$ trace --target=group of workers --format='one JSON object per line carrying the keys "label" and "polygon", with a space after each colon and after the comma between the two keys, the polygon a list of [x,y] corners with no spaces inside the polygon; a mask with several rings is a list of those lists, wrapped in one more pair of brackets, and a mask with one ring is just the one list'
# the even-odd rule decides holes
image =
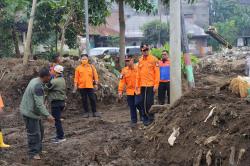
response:
{"label": "group of workers", "polygon": [[[44,130],[41,119],[43,116],[51,123],[55,125],[56,130],[56,134],[54,138],[52,138],[53,143],[60,143],[66,140],[65,138],[61,120],[61,114],[65,107],[66,93],[66,83],[64,77],[63,78],[64,67],[60,65],[60,56],[55,56],[53,65],[51,64],[50,68],[44,67],[39,72],[39,77],[32,79],[25,90],[20,106],[20,111],[25,123],[27,133],[28,145],[28,154],[31,159],[40,160],[42,151],[42,142],[44,135]],[[157,58],[150,54],[148,45],[142,45],[141,47],[142,55],[139,60],[138,64],[135,64],[135,58],[132,56],[127,56],[125,60],[126,62],[126,67],[122,69],[118,89],[119,98],[122,98],[123,92],[126,88],[127,101],[130,109],[131,121],[131,127],[134,127],[137,123],[137,109],[140,114],[140,119],[146,127],[154,121],[154,114],[150,113],[149,111],[154,102],[154,96],[158,91],[158,96],[159,104],[165,104],[165,97],[167,91],[168,101],[169,104],[170,92],[170,63],[168,57],[168,53],[166,50],[162,51],[162,60],[158,62]],[[96,117],[100,117],[99,113],[96,109],[96,101],[95,92],[98,88],[99,78],[95,66],[89,62],[88,54],[84,54],[81,58],[81,64],[75,69],[74,86],[73,94],[78,91],[80,92],[83,105],[82,118]],[[8,145],[4,144],[2,134],[0,129],[0,147],[8,147]],[[3,102],[1,97],[0,99],[0,113],[3,108]],[[51,115],[46,107],[46,102],[48,102],[51,110]],[[90,114],[88,101],[90,101],[91,108],[91,112]]]}
{"label": "group of workers", "polygon": [[121,98],[125,86],[126,88],[127,101],[130,108],[131,122],[132,127],[136,126],[137,122],[137,110],[139,111],[141,119],[144,125],[146,126],[152,123],[154,119],[154,114],[149,112],[151,107],[154,103],[154,96],[158,91],[158,100],[161,105],[165,104],[166,92],[168,97],[168,105],[170,102],[170,62],[168,56],[168,51],[163,49],[162,54],[162,60],[158,62],[158,59],[149,53],[149,48],[146,44],[141,46],[142,55],[139,60],[138,64],[134,64],[134,57],[128,55],[125,60],[126,62],[126,67],[122,69],[121,75],[118,88],[119,96]]}

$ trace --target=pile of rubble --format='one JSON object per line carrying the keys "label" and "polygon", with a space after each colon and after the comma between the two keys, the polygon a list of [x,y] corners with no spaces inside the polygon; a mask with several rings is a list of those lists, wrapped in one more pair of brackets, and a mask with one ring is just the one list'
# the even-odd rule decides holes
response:
{"label": "pile of rubble", "polygon": [[155,165],[177,165],[210,166],[214,165],[218,166],[239,165],[249,165],[250,161],[250,155],[249,151],[250,147],[249,141],[250,135],[250,122],[248,116],[250,114],[249,103],[238,96],[232,93],[229,87],[230,80],[238,75],[244,75],[244,68],[245,58],[249,53],[250,49],[247,51],[233,50],[233,54],[229,53],[216,54],[202,59],[201,65],[195,72],[196,83],[197,87],[192,91],[187,93],[170,108],[159,114],[153,125],[150,126],[144,133],[145,140],[136,147],[137,155],[144,153],[143,158],[149,158],[154,159]]}
{"label": "pile of rubble", "polygon": [[[201,59],[200,63],[196,66],[196,72],[199,73],[203,72],[208,73],[228,73],[228,71],[239,73],[241,73],[244,69],[244,68],[246,61],[246,57],[249,56],[250,56],[250,47],[243,47],[241,48],[234,48],[230,50],[228,49],[223,50],[222,52],[216,53],[212,55],[209,55]],[[237,69],[241,69],[241,71],[240,71]],[[236,69],[237,70],[232,70],[232,69]]]}
{"label": "pile of rubble", "polygon": [[[6,110],[11,109],[16,109],[20,103],[21,97],[27,85],[32,78],[38,76],[38,72],[40,68],[45,66],[49,66],[49,61],[39,60],[29,62],[28,66],[24,66],[21,59],[7,58],[5,59],[0,59],[0,91],[5,101],[6,106]],[[107,69],[102,61],[97,62],[95,65],[100,78],[100,82],[99,89],[96,93],[98,101],[102,101],[106,104],[111,103],[116,99],[118,78]],[[66,81],[67,85],[68,107],[72,109],[78,109],[74,105],[81,106],[81,104],[75,104],[80,102],[80,96],[72,93],[73,89],[74,69],[79,65],[79,61],[68,59],[64,59],[62,64],[65,68],[64,74]]]}

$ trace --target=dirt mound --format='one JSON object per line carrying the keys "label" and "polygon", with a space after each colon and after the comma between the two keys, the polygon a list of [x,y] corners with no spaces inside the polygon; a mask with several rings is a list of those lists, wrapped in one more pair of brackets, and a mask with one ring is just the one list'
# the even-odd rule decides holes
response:
{"label": "dirt mound", "polygon": [[[249,150],[250,146],[249,140],[250,130],[250,123],[248,115],[250,115],[250,108],[248,103],[232,93],[228,88],[230,80],[239,74],[244,75],[244,57],[232,62],[222,58],[224,62],[219,58],[212,61],[214,62],[203,61],[204,64],[202,68],[198,68],[195,75],[197,87],[191,92],[187,93],[170,109],[159,115],[152,126],[151,126],[144,132],[145,141],[136,146],[138,157],[142,154],[143,158],[151,158],[156,165],[173,165],[184,166],[188,165],[205,166],[208,160],[213,165],[229,166],[229,159],[235,166],[238,161],[241,166],[249,165],[250,161],[250,154]],[[169,146],[168,139],[173,132],[173,128],[179,128],[180,134],[177,138],[174,146]],[[211,112],[213,112],[211,117],[205,122],[205,120]],[[240,158],[242,152],[246,152]]]}
{"label": "dirt mound", "polygon": [[[45,66],[49,67],[49,62],[44,60],[31,61],[27,66],[24,66],[21,59],[8,58],[4,59],[0,59],[0,92],[4,99],[5,103],[5,110],[8,112],[14,112],[13,114],[9,115],[8,120],[1,120],[2,125],[8,124],[8,126],[15,126],[22,122],[21,118],[19,117],[18,108],[24,91],[28,84],[31,79],[38,76],[39,69]],[[96,93],[98,101],[102,104],[110,104],[115,101],[117,93],[116,88],[118,80],[116,76],[108,71],[105,67],[101,65],[97,65],[97,71],[99,75],[100,79],[99,89]],[[67,109],[71,115],[75,111],[77,115],[81,109],[82,104],[80,100],[81,98],[79,94],[72,94],[74,84],[73,86],[74,71],[75,67],[79,64],[77,61],[69,60],[65,60],[62,65],[65,67],[64,76],[66,80],[67,88]],[[8,121],[12,120],[12,123],[8,123]],[[66,113],[65,116],[69,116]]]}

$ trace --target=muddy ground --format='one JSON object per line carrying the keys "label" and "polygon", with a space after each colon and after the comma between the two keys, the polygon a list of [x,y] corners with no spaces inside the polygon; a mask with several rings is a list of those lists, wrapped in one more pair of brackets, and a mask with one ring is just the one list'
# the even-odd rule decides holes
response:
{"label": "muddy ground", "polygon": [[[229,61],[219,65],[209,64],[204,64],[196,69],[196,88],[191,92],[185,93],[183,97],[169,110],[157,115],[156,121],[150,126],[145,128],[140,122],[135,130],[129,127],[129,113],[125,103],[118,103],[113,100],[104,104],[99,101],[99,109],[102,114],[102,119],[95,118],[83,119],[79,114],[80,107],[79,96],[72,95],[69,89],[70,101],[64,113],[64,125],[67,141],[58,145],[51,144],[50,139],[54,133],[54,127],[45,122],[46,133],[44,143],[44,150],[48,152],[42,155],[43,160],[38,162],[29,161],[26,154],[26,135],[23,123],[16,107],[11,107],[11,105],[16,106],[21,97],[22,89],[27,82],[25,81],[21,84],[14,84],[21,90],[11,89],[4,91],[3,86],[0,81],[0,89],[7,101],[7,112],[1,122],[2,124],[6,142],[12,145],[10,149],[0,151],[0,165],[49,165],[53,166],[70,165],[76,166],[87,165],[145,165],[154,166],[158,165],[177,166],[202,165],[206,165],[206,158],[209,150],[211,153],[211,165],[222,166],[228,166],[232,146],[236,149],[234,160],[240,166],[246,166],[250,165],[250,139],[250,123],[249,118],[250,112],[249,105],[246,101],[231,93],[228,87],[228,81],[244,71],[244,62],[240,60],[237,64]],[[176,138],[176,144],[172,147],[168,144],[168,137],[171,135],[173,127],[180,127],[180,136]],[[216,107],[213,116],[205,123],[204,121],[213,107]],[[246,150],[241,159],[238,160],[239,151]]]}

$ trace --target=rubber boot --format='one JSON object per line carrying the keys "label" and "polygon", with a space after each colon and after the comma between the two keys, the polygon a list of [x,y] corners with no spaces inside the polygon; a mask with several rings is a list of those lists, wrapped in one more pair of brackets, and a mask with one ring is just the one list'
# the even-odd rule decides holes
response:
{"label": "rubber boot", "polygon": [[10,147],[10,145],[6,145],[3,141],[3,135],[1,131],[0,134],[0,148],[6,148]]}

